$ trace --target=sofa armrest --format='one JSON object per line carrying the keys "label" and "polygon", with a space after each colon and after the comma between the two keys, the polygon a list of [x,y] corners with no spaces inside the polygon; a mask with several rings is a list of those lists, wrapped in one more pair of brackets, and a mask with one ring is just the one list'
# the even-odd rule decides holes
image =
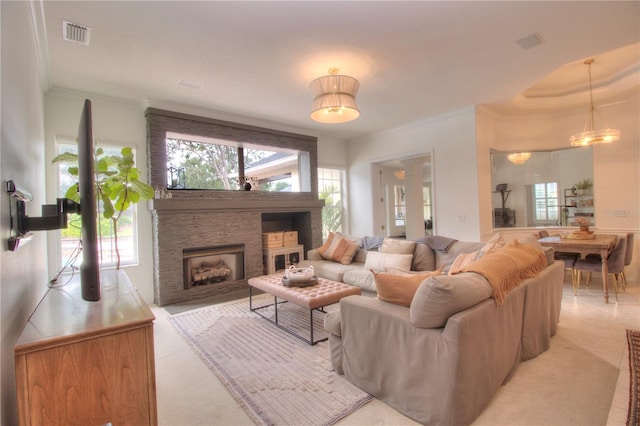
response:
{"label": "sofa armrest", "polygon": [[312,261],[320,260],[324,260],[324,259],[317,250],[318,249],[312,249],[307,252],[307,260],[314,260]]}

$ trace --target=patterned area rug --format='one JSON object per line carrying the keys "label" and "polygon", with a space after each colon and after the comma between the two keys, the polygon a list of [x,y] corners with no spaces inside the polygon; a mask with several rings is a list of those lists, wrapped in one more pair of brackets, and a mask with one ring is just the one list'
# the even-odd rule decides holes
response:
{"label": "patterned area rug", "polygon": [[640,424],[640,339],[640,331],[631,330],[627,330],[627,339],[629,347],[630,387],[629,398],[629,404],[627,420],[627,426],[636,425]]}
{"label": "patterned area rug", "polygon": [[[358,409],[373,398],[353,385],[342,376],[335,373],[329,360],[329,352],[327,341],[311,346],[285,332],[249,310],[248,298],[237,302],[212,306],[171,316],[169,320],[220,380],[257,425],[330,425]],[[309,311],[286,302],[278,307],[279,321],[303,334],[308,334]],[[315,329],[314,338],[321,338],[323,332],[323,316],[314,314]],[[259,306],[273,300],[264,295],[257,298]],[[267,316],[269,310],[265,309],[261,312]]]}

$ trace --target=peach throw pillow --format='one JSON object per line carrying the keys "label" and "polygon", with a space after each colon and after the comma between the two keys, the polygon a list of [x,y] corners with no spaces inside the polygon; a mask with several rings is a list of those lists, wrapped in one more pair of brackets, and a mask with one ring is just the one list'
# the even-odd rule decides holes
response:
{"label": "peach throw pillow", "polygon": [[374,274],[378,299],[391,303],[407,307],[409,307],[418,288],[423,281],[429,277],[442,274],[440,270],[417,274],[411,274],[405,275],[385,273],[381,273],[371,272]]}

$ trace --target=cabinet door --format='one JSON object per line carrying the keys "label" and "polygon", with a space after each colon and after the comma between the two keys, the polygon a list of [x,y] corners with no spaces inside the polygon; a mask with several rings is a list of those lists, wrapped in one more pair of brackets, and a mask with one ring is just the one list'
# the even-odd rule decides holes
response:
{"label": "cabinet door", "polygon": [[35,425],[102,425],[109,423],[116,425],[151,425],[155,418],[151,413],[156,404],[150,400],[151,391],[149,359],[154,356],[147,351],[153,350],[152,343],[152,327],[142,327],[108,335],[91,338],[78,342],[53,347],[25,354],[25,365],[28,372],[26,379],[29,396],[28,409],[29,420],[25,423]]}

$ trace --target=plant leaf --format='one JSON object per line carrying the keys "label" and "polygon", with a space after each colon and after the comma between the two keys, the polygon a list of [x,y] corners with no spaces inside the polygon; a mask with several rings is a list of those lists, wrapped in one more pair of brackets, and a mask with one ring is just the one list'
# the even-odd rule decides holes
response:
{"label": "plant leaf", "polygon": [[135,191],[140,194],[141,198],[146,199],[152,199],[155,194],[154,188],[147,184],[139,181],[136,179],[132,179],[131,184]]}
{"label": "plant leaf", "polygon": [[57,162],[68,163],[77,163],[78,159],[78,158],[77,154],[69,153],[70,152],[65,152],[53,158],[52,163],[52,164]]}

